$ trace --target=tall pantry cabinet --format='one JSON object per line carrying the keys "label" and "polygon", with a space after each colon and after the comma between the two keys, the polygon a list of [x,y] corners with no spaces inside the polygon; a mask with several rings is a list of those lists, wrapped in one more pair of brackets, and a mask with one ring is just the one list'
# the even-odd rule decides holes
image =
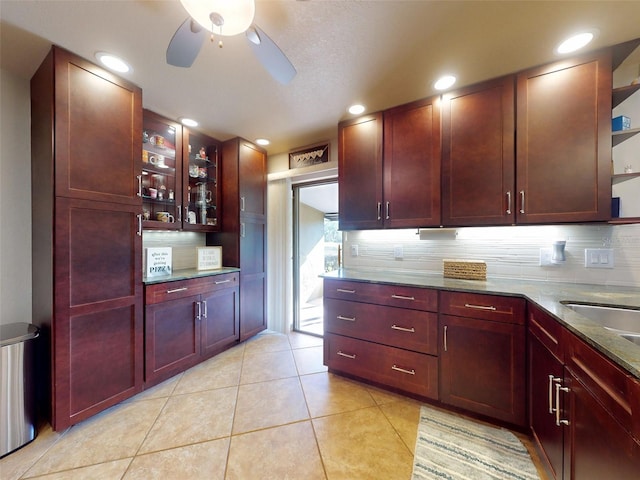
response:
{"label": "tall pantry cabinet", "polygon": [[207,245],[222,245],[223,264],[240,268],[240,342],[267,328],[266,301],[266,251],[267,225],[266,221],[267,203],[267,156],[265,150],[241,138],[235,138],[223,143],[222,148],[221,172],[222,184],[222,212],[221,217],[222,229],[221,233],[208,233],[207,238]]}
{"label": "tall pantry cabinet", "polygon": [[60,430],[89,417],[141,391],[143,386],[143,327],[141,265],[141,199],[138,195],[137,177],[142,140],[141,89],[58,47],[53,47],[31,80],[32,124],[32,166],[33,322],[41,327],[46,340],[40,369],[46,377],[43,381],[51,410],[49,414],[53,429]]}

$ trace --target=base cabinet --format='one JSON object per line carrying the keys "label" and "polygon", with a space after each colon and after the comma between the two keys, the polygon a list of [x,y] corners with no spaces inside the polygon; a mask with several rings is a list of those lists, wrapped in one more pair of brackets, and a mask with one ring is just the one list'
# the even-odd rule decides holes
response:
{"label": "base cabinet", "polygon": [[325,279],[324,288],[324,362],[331,370],[349,375],[425,398],[438,399],[437,318],[437,292],[433,290],[399,286],[337,281]]}
{"label": "base cabinet", "polygon": [[441,292],[440,297],[440,398],[443,403],[458,407],[519,426],[526,426],[525,337],[525,301],[521,299],[483,295]]}
{"label": "base cabinet", "polygon": [[638,391],[639,383],[579,339],[561,327],[556,321],[532,306],[529,315],[529,339],[531,404],[530,417],[532,431],[552,476],[557,479],[591,480],[606,478],[626,479],[637,478],[640,467],[640,445],[636,431],[639,413],[637,403],[633,403]]}
{"label": "base cabinet", "polygon": [[167,379],[176,374],[181,372],[235,344],[239,338],[239,297],[238,272],[195,279],[155,284],[146,286],[145,331],[145,383],[147,387]]}

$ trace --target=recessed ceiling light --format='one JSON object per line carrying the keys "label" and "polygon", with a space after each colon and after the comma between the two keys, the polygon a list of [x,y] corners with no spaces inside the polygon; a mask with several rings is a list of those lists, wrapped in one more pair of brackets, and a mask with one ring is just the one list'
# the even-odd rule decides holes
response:
{"label": "recessed ceiling light", "polygon": [[356,105],[353,105],[348,108],[348,112],[355,115],[363,113],[365,111],[365,107],[363,105],[359,104],[354,104]]}
{"label": "recessed ceiling light", "polygon": [[447,89],[453,85],[456,81],[456,77],[451,75],[444,75],[437,80],[434,85],[434,88],[438,90],[443,90]]}
{"label": "recessed ceiling light", "polygon": [[184,125],[190,127],[194,127],[198,126],[198,122],[192,119],[183,117],[183,118],[180,119],[180,122]]}
{"label": "recessed ceiling light", "polygon": [[597,31],[595,30],[591,30],[583,32],[573,35],[565,40],[556,48],[556,52],[560,54],[564,54],[573,52],[582,48],[591,42],[595,38]]}
{"label": "recessed ceiling light", "polygon": [[268,139],[262,138],[258,138],[257,140],[256,138],[256,143],[263,146],[266,146],[270,144],[270,142]]}
{"label": "recessed ceiling light", "polygon": [[131,71],[132,69],[125,61],[118,57],[108,53],[104,52],[97,52],[95,56],[104,66],[114,71],[121,73],[125,73]]}

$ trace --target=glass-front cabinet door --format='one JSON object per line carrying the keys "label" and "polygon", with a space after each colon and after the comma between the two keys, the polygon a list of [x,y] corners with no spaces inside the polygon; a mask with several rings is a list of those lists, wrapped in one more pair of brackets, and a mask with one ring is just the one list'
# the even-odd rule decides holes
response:
{"label": "glass-front cabinet door", "polygon": [[181,207],[182,189],[182,126],[178,123],[169,120],[145,109],[143,119],[142,158],[142,170],[140,180],[140,191],[143,201],[143,229],[180,229],[182,225]]}
{"label": "glass-front cabinet door", "polygon": [[219,211],[219,194],[218,190],[219,178],[219,143],[211,137],[191,131],[183,127],[184,188],[183,193],[184,210],[183,215],[183,229],[187,230],[208,231],[218,231],[220,226]]}

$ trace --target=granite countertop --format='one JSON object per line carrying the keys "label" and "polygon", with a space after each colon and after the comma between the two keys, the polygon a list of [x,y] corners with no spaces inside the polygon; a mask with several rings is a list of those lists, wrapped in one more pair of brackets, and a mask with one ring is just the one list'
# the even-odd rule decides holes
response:
{"label": "granite countertop", "polygon": [[224,267],[216,270],[206,270],[188,269],[176,270],[170,275],[166,275],[154,277],[144,277],[143,282],[145,285],[149,285],[167,282],[212,276],[236,272],[240,272],[240,269],[235,267]]}
{"label": "granite countertop", "polygon": [[445,278],[441,275],[432,274],[376,272],[353,269],[343,269],[325,274],[324,278],[330,278],[373,283],[384,283],[431,288],[442,290],[461,291],[523,297],[539,306],[560,322],[567,328],[635,377],[640,379],[640,346],[625,339],[565,306],[561,302],[565,301],[625,307],[640,310],[640,288],[595,285],[542,282],[508,279],[464,280]]}

